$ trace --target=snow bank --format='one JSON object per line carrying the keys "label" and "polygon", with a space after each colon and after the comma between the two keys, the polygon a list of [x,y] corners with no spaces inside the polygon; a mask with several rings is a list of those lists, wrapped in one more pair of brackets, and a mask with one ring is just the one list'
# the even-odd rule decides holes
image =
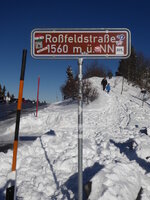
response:
{"label": "snow bank", "polygon": [[141,178],[138,173],[138,171],[133,164],[127,163],[118,163],[114,164],[111,164],[102,169],[92,180],[92,191],[89,197],[90,200],[107,200],[111,199],[112,200],[135,200],[140,189],[141,185]]}
{"label": "snow bank", "polygon": [[[141,187],[143,187],[142,200],[150,200],[150,156],[149,152],[150,142],[149,132],[150,128],[149,122],[150,116],[150,108],[147,103],[142,107],[141,101],[138,96],[140,90],[125,82],[124,85],[124,90],[121,96],[122,81],[121,77],[109,79],[111,90],[109,94],[102,90],[101,85],[101,78],[91,78],[90,80],[97,89],[100,95],[97,100],[88,105],[84,105],[83,116],[83,169],[84,183],[92,180],[92,189],[89,200],[135,200],[136,197]],[[78,107],[77,103],[72,103],[68,102],[60,102],[56,104],[52,104],[48,107],[39,111],[38,119],[32,114],[21,118],[20,133],[21,144],[18,149],[17,170],[17,197],[24,200],[44,200],[51,199],[60,200],[77,199],[77,190],[78,176],[77,172],[78,162]],[[4,199],[7,183],[8,175],[11,170],[12,156],[12,151],[10,150],[5,154],[0,152],[0,199]],[[0,141],[8,141],[13,138],[15,125],[1,128]],[[147,135],[142,131],[144,126],[147,131]]]}

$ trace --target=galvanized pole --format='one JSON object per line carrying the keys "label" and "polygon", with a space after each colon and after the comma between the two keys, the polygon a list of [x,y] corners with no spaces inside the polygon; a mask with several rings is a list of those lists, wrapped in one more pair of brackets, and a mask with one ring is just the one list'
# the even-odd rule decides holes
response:
{"label": "galvanized pole", "polygon": [[122,84],[121,95],[122,95],[124,83],[124,77],[122,77]]}
{"label": "galvanized pole", "polygon": [[83,200],[83,174],[82,170],[83,156],[83,103],[82,86],[82,68],[83,58],[79,58],[78,61],[78,70],[79,68],[78,75],[78,81],[79,85],[78,92],[78,200]]}
{"label": "galvanized pole", "polygon": [[39,89],[40,81],[40,77],[38,77],[38,84],[37,93],[37,97],[36,110],[36,118],[38,114],[38,108],[39,96]]}

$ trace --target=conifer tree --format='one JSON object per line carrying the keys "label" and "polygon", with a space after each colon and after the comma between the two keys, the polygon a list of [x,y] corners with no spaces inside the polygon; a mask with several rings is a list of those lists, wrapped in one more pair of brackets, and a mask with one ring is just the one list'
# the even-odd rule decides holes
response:
{"label": "conifer tree", "polygon": [[66,84],[61,87],[61,91],[63,95],[64,99],[66,99],[70,98],[75,99],[75,98],[77,94],[77,83],[74,78],[73,75],[72,69],[71,66],[68,66],[67,71],[66,69],[67,79]]}
{"label": "conifer tree", "polygon": [[137,64],[136,61],[137,63],[137,58],[136,53],[134,48],[132,46],[131,50],[131,54],[129,58],[127,59],[128,65],[128,80],[135,83],[136,81],[137,69],[136,66],[137,68]]}
{"label": "conifer tree", "polygon": [[113,74],[111,70],[109,70],[107,74],[107,75],[109,78],[110,80],[112,78]]}
{"label": "conifer tree", "polygon": [[66,72],[68,81],[72,81],[73,79],[73,74],[71,66],[68,66],[67,71]]}
{"label": "conifer tree", "polygon": [[[67,80],[65,84],[63,86],[62,84],[61,90],[63,97],[63,99],[68,99],[70,98],[74,100],[78,99],[78,82],[77,75],[74,77],[76,78],[74,78],[72,70],[70,66],[69,65],[66,71],[67,76]],[[97,97],[98,99],[98,93],[96,89],[92,87],[92,85],[88,80],[84,79],[83,80],[83,100],[84,102],[89,103],[90,101],[94,101]]]}
{"label": "conifer tree", "polygon": [[2,89],[2,95],[4,101],[5,97],[6,89],[5,84]]}
{"label": "conifer tree", "polygon": [[106,72],[103,65],[98,63],[97,61],[90,63],[90,65],[87,65],[85,68],[83,75],[83,79],[89,78],[92,77],[104,77],[106,76]]}
{"label": "conifer tree", "polygon": [[11,96],[11,99],[14,99],[15,97],[13,93]]}
{"label": "conifer tree", "polygon": [[137,74],[136,72],[137,78],[137,82],[136,80],[137,84],[138,85],[142,88],[143,88],[145,84],[144,83],[144,79],[146,78],[147,72],[146,73],[147,69],[145,68],[147,68],[146,64],[145,59],[142,53],[141,53],[137,55]]}
{"label": "conifer tree", "polygon": [[118,70],[119,74],[120,74],[124,77],[129,81],[134,82],[136,82],[136,75],[137,69],[136,71],[137,63],[137,58],[136,53],[134,49],[134,47],[132,47],[131,50],[131,54],[129,58],[120,60]]}
{"label": "conifer tree", "polygon": [[7,97],[10,97],[10,93],[8,91],[7,93]]}
{"label": "conifer tree", "polygon": [[0,83],[0,99],[2,96],[2,87]]}
{"label": "conifer tree", "polygon": [[15,98],[14,94],[13,94],[10,96],[11,102],[13,102]]}
{"label": "conifer tree", "polygon": [[124,59],[120,60],[118,70],[119,71],[115,74],[119,74],[126,78],[128,81],[136,85],[140,86],[140,88],[144,88],[148,90],[150,90],[150,61],[144,57],[145,56],[141,53],[136,53],[135,49],[132,46],[131,50],[131,54],[129,58],[128,59]]}
{"label": "conifer tree", "polygon": [[0,83],[0,102],[3,101],[2,91],[2,87]]}

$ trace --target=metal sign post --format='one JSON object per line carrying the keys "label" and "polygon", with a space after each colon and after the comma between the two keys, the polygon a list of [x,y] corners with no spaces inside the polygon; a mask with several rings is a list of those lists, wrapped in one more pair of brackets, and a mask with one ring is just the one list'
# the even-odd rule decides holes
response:
{"label": "metal sign post", "polygon": [[39,95],[39,89],[40,81],[40,77],[38,77],[38,84],[37,93],[37,97],[36,110],[36,118],[38,115],[38,109]]}
{"label": "metal sign post", "polygon": [[122,77],[122,85],[121,94],[122,96],[123,91],[124,81],[124,77]]}
{"label": "metal sign post", "polygon": [[81,58],[79,58],[78,63],[78,88],[79,86],[78,91],[78,200],[82,200],[83,198],[83,174],[82,170],[83,154],[83,102],[82,85],[82,67],[83,59]]}

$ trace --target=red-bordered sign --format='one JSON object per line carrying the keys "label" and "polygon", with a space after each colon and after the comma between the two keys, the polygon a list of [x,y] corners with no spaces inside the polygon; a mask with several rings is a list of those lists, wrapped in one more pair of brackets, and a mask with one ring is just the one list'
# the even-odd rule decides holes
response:
{"label": "red-bordered sign", "polygon": [[37,58],[56,59],[60,59],[64,58],[66,59],[81,58],[79,57],[86,58],[122,58],[126,58],[130,56],[131,48],[131,35],[129,30],[121,28],[122,29],[34,29],[31,34],[31,53],[32,57]]}

